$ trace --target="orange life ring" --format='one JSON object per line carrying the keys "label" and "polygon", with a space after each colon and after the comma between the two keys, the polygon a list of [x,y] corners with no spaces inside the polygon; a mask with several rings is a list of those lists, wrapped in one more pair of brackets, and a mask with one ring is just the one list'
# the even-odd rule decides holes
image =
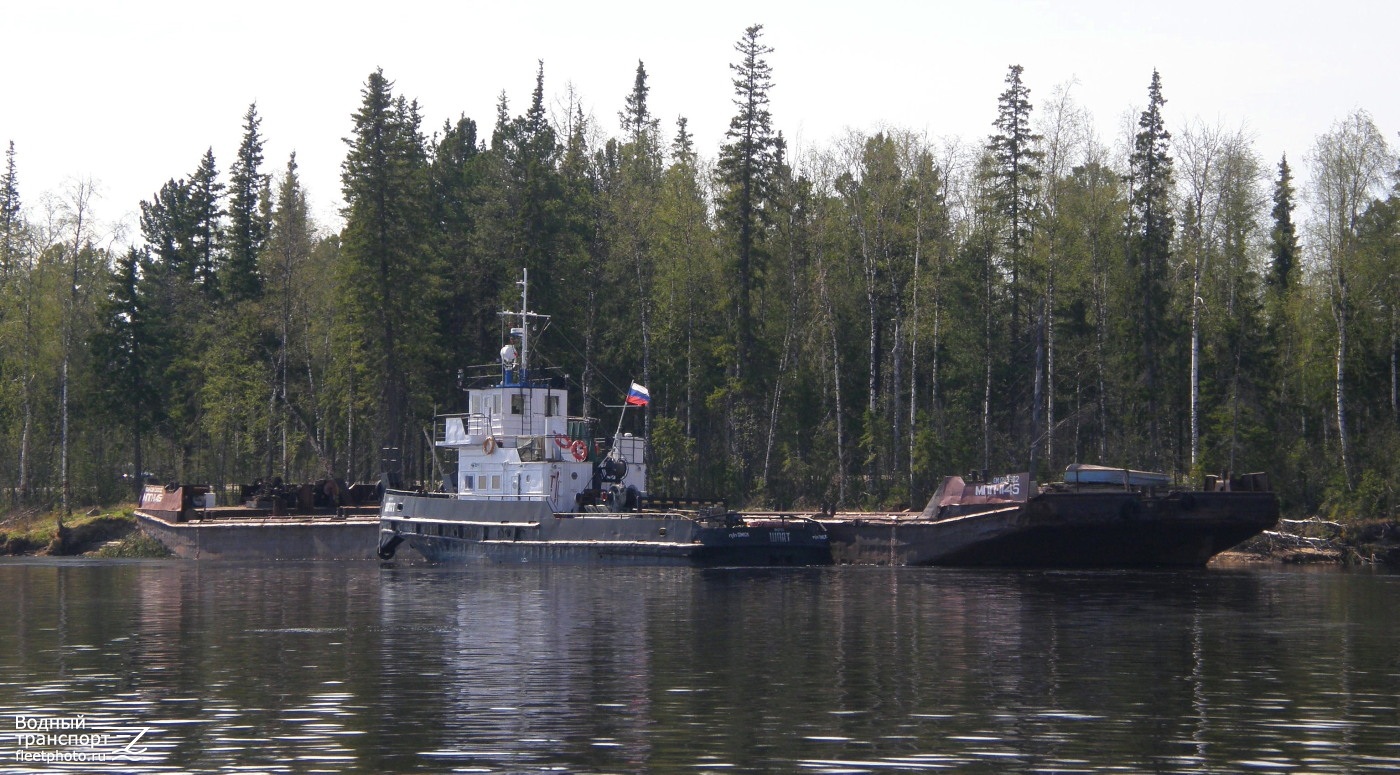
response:
{"label": "orange life ring", "polygon": [[575,460],[582,462],[588,457],[588,445],[582,440],[576,440],[571,443],[570,448],[571,453]]}
{"label": "orange life ring", "polygon": [[487,455],[493,454],[497,446],[496,440],[492,436],[488,436],[484,441],[482,446],[483,452]]}
{"label": "orange life ring", "polygon": [[572,442],[568,436],[563,434],[555,434],[554,439],[557,446],[562,449],[570,448]]}

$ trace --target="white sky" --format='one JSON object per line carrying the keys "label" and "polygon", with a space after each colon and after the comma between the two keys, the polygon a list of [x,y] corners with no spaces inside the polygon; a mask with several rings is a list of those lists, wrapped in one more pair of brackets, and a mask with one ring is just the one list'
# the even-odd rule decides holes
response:
{"label": "white sky", "polygon": [[1008,65],[1020,63],[1037,109],[1055,86],[1075,77],[1077,101],[1092,112],[1104,142],[1115,142],[1125,111],[1142,108],[1152,68],[1161,70],[1169,128],[1176,133],[1189,119],[1248,129],[1270,170],[1285,150],[1300,178],[1315,137],[1355,109],[1366,108],[1393,147],[1400,125],[1395,42],[1400,5],[1382,0],[1320,3],[1177,0],[1152,6],[1121,0],[1058,2],[864,0],[860,2],[556,2],[267,2],[5,0],[0,5],[0,50],[8,75],[0,95],[0,144],[15,141],[21,198],[30,209],[80,178],[97,183],[96,217],[127,226],[127,239],[137,240],[136,213],[167,179],[188,176],[211,146],[224,180],[241,136],[243,112],[255,100],[263,120],[265,172],[280,173],[293,149],[317,219],[327,225],[340,207],[339,168],[362,84],[373,69],[381,66],[399,94],[419,101],[428,133],[464,113],[489,137],[498,94],[506,92],[514,115],[527,108],[539,58],[544,60],[547,101],[555,107],[570,83],[607,134],[617,134],[616,115],[631,87],[638,58],[648,68],[652,109],[669,141],[677,114],[687,115],[701,154],[714,157],[731,114],[733,45],[750,23],[763,23],[775,82],[771,106],[776,125],[797,146],[824,146],[849,128],[871,131],[889,125],[980,143],[989,133]]}

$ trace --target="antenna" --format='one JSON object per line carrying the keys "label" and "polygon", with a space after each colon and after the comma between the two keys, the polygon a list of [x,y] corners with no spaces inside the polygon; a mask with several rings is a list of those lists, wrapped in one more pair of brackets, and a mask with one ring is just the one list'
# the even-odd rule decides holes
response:
{"label": "antenna", "polygon": [[[530,386],[530,323],[535,320],[545,321],[546,327],[551,316],[538,314],[528,311],[528,269],[522,269],[521,279],[515,282],[521,289],[520,311],[503,311],[498,314],[508,322],[510,338],[518,337],[520,341],[518,351],[513,344],[508,342],[501,350],[501,362],[504,372],[503,377],[506,385]],[[509,373],[513,368],[518,370],[518,377],[513,383]]]}
{"label": "antenna", "polygon": [[519,315],[520,329],[512,329],[512,333],[518,330],[521,338],[520,361],[522,377],[528,382],[529,376],[529,327],[527,318],[528,312],[528,268],[522,268],[522,279],[517,283],[521,288],[521,306]]}

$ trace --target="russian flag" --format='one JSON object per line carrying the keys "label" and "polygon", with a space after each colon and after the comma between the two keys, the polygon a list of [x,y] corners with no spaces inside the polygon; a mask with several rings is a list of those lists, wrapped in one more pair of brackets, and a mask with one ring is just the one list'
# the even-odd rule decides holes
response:
{"label": "russian flag", "polygon": [[627,396],[625,400],[628,405],[643,406],[648,405],[650,400],[649,392],[647,388],[636,383],[632,382]]}

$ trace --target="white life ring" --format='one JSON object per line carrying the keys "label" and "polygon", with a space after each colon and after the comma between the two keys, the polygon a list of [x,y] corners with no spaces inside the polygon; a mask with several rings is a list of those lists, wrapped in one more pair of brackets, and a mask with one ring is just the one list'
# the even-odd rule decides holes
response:
{"label": "white life ring", "polygon": [[588,453],[588,444],[584,441],[580,439],[572,442],[570,446],[570,451],[575,460],[581,462],[587,459]]}
{"label": "white life ring", "polygon": [[492,436],[488,436],[484,441],[482,446],[483,452],[487,455],[493,454],[497,446],[496,440]]}

